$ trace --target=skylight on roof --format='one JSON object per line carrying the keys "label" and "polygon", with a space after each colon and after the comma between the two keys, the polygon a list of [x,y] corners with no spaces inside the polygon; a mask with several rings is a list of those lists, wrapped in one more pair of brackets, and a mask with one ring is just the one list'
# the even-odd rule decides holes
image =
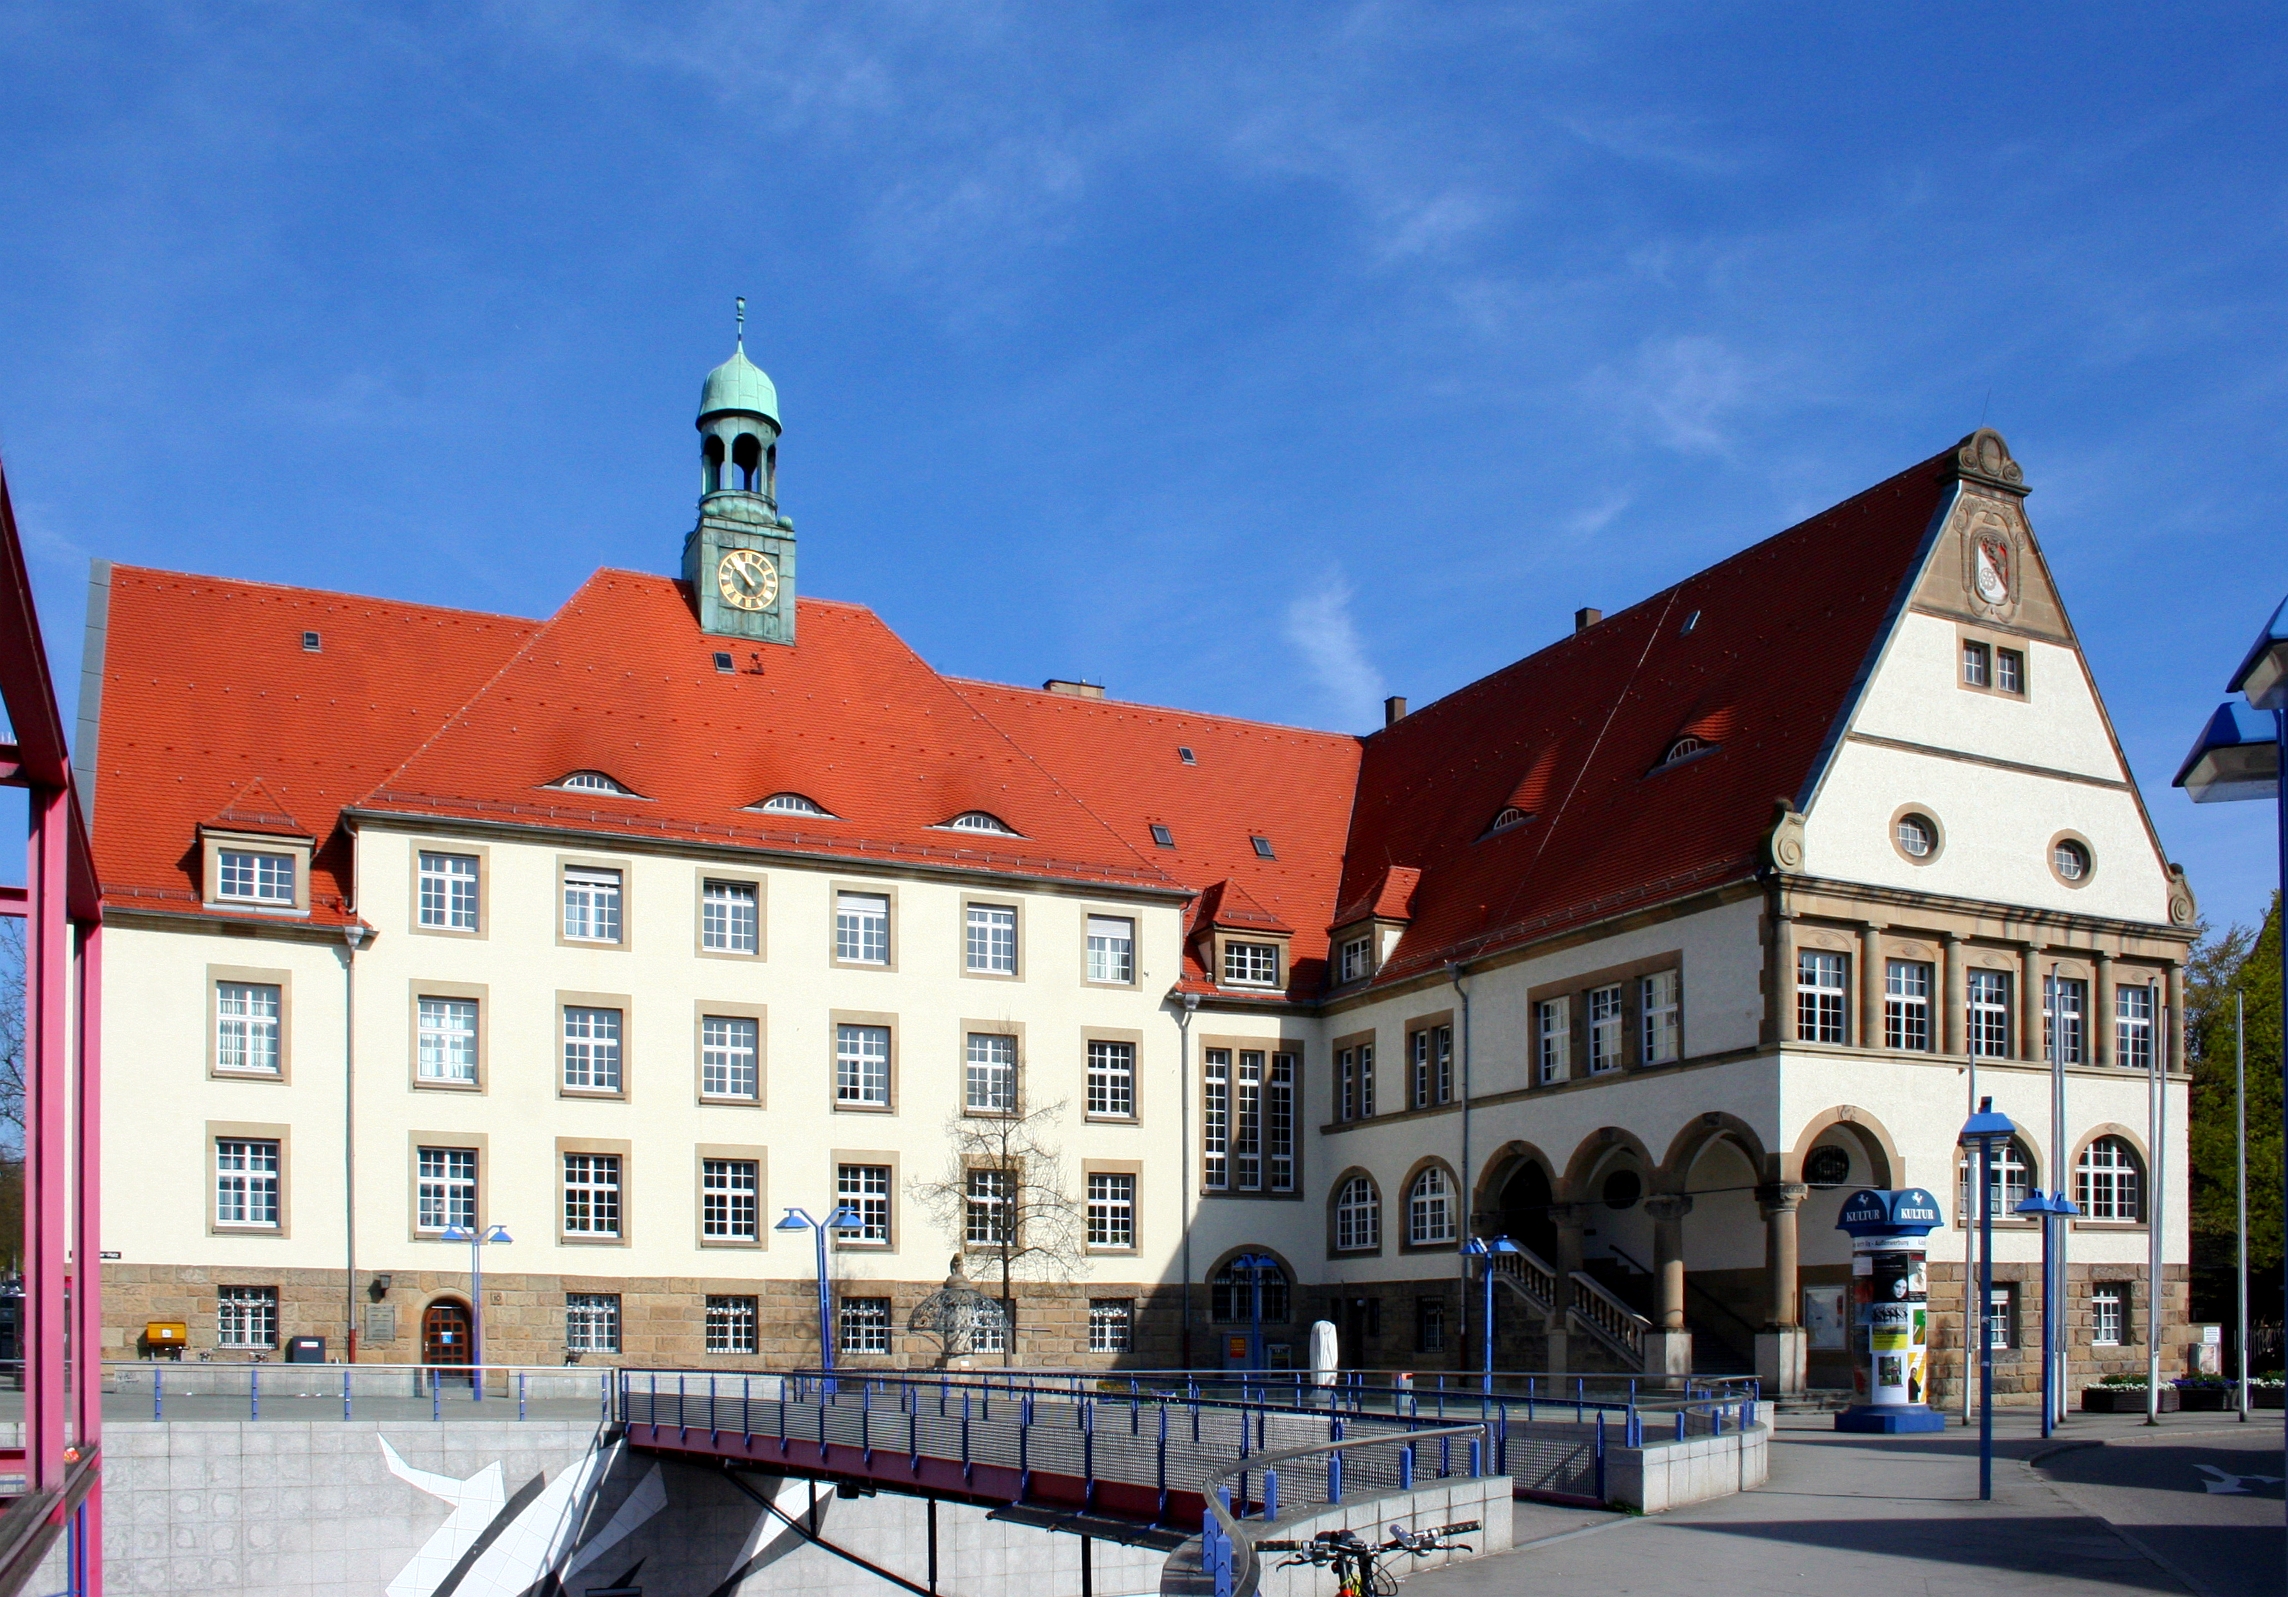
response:
{"label": "skylight on roof", "polygon": [[1680,635],[1688,635],[1694,631],[1701,616],[1701,611],[1695,609],[1687,617],[1680,630]]}
{"label": "skylight on roof", "polygon": [[322,646],[321,634],[314,630],[306,630],[301,633],[301,647],[306,652],[321,652]]}
{"label": "skylight on roof", "polygon": [[1186,746],[1179,746],[1179,755],[1181,762],[1187,765],[1196,765],[1197,762],[1193,748]]}
{"label": "skylight on roof", "polygon": [[733,655],[727,651],[714,651],[712,656],[714,669],[721,673],[733,673],[735,669]]}
{"label": "skylight on roof", "polygon": [[1277,858],[1271,842],[1267,837],[1259,835],[1251,835],[1250,841],[1257,858],[1268,860]]}
{"label": "skylight on roof", "polygon": [[563,777],[553,785],[562,790],[628,796],[639,796],[613,778],[599,771],[591,770],[580,770]]}
{"label": "skylight on roof", "polygon": [[790,791],[783,791],[774,794],[750,808],[766,813],[798,815],[815,818],[834,819],[838,817],[805,795]]}
{"label": "skylight on roof", "polygon": [[998,817],[981,810],[962,812],[943,824],[944,829],[1009,836],[1018,836],[1017,831]]}
{"label": "skylight on roof", "polygon": [[1171,830],[1167,826],[1155,823],[1149,828],[1154,845],[1164,848],[1171,848],[1175,846]]}
{"label": "skylight on roof", "polygon": [[1507,806],[1499,812],[1488,829],[1489,833],[1500,832],[1525,823],[1534,819],[1534,814],[1516,806]]}

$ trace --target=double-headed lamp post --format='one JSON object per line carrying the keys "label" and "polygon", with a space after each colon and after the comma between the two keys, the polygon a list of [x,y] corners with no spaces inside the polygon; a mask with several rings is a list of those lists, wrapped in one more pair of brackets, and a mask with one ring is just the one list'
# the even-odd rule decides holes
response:
{"label": "double-headed lamp post", "polygon": [[471,1247],[471,1335],[470,1360],[475,1400],[482,1400],[484,1383],[482,1370],[483,1356],[483,1306],[481,1268],[481,1249],[487,1245],[509,1245],[513,1240],[503,1226],[496,1224],[488,1228],[465,1227],[451,1224],[441,1233],[442,1239],[449,1242],[467,1242]]}
{"label": "double-headed lamp post", "polygon": [[865,1221],[859,1211],[847,1204],[840,1204],[823,1221],[815,1220],[801,1207],[789,1207],[774,1229],[783,1232],[798,1232],[807,1228],[815,1234],[816,1287],[822,1362],[822,1369],[830,1373],[834,1366],[834,1340],[831,1332],[826,1254],[826,1235],[829,1230],[844,1232],[862,1229]]}
{"label": "double-headed lamp post", "polygon": [[[2288,915],[2288,600],[2283,601],[2257,638],[2228,685],[2227,692],[2241,695],[2243,702],[2227,701],[2213,714],[2173,781],[2197,803],[2273,798],[2276,806],[2278,865],[2284,915]],[[2282,938],[2283,991],[2288,991],[2288,935]],[[2288,1309],[2288,1283],[2284,1283],[2284,1309]],[[2288,1104],[2284,1104],[2284,1128],[2288,1128]],[[2288,1171],[2274,1177],[2288,1181]]]}
{"label": "double-headed lamp post", "polygon": [[1975,1146],[1980,1269],[1977,1293],[1978,1308],[1964,1332],[1976,1337],[1979,1354],[1980,1455],[1980,1499],[1986,1502],[1992,1499],[1992,1337],[1987,1323],[1992,1301],[1993,1156],[1996,1141],[2007,1143],[2015,1129],[2009,1118],[1993,1111],[1991,1097],[1985,1097],[1962,1129],[1960,1142]]}
{"label": "double-headed lamp post", "polygon": [[1523,1251],[1515,1241],[1503,1235],[1491,1238],[1472,1237],[1463,1243],[1462,1253],[1480,1258],[1482,1297],[1481,1330],[1482,1350],[1482,1391],[1491,1394],[1495,1358],[1494,1299],[1495,1256],[1504,1254],[1515,1255]]}

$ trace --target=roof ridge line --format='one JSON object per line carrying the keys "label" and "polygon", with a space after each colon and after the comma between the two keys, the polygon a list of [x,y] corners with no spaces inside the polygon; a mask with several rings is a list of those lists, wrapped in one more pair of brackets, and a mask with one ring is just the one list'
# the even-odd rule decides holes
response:
{"label": "roof ridge line", "polygon": [[381,605],[520,623],[535,627],[545,625],[548,618],[527,616],[376,595],[202,572],[182,571],[115,561],[111,564],[114,572],[212,582],[276,592],[328,597],[360,604]]}
{"label": "roof ridge line", "polygon": [[1307,727],[1255,717],[1228,715],[1221,712],[1195,710],[1137,700],[1088,699],[1019,684],[997,682],[990,679],[941,674],[948,684],[973,686],[1027,694],[1040,698],[1120,708],[1145,710],[1304,735],[1338,741],[1360,742],[1367,735]]}

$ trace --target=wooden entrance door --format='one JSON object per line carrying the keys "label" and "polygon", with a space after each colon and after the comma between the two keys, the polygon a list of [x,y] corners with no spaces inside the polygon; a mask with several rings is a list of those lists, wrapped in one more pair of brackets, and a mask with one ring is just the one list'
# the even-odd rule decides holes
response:
{"label": "wooden entrance door", "polygon": [[421,1343],[423,1364],[433,1366],[467,1366],[471,1361],[471,1319],[467,1306],[457,1300],[445,1299],[430,1304],[423,1315]]}

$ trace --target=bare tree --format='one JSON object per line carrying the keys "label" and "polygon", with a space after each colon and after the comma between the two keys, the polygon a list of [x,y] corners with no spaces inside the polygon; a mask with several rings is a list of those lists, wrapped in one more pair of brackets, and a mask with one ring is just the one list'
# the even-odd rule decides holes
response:
{"label": "bare tree", "polygon": [[19,1159],[23,1149],[25,1098],[24,1052],[25,1008],[25,966],[24,921],[14,917],[0,917],[0,1158]]}
{"label": "bare tree", "polygon": [[948,1159],[942,1179],[910,1183],[909,1194],[959,1248],[997,1268],[1004,1329],[1002,1349],[1004,1366],[1015,1363],[1017,1327],[1013,1282],[1019,1278],[1069,1280],[1083,1255],[1083,1213],[1065,1184],[1062,1153],[1054,1138],[1067,1103],[1028,1109],[1021,1095],[1007,1112],[984,1115],[956,1113],[945,1122]]}

